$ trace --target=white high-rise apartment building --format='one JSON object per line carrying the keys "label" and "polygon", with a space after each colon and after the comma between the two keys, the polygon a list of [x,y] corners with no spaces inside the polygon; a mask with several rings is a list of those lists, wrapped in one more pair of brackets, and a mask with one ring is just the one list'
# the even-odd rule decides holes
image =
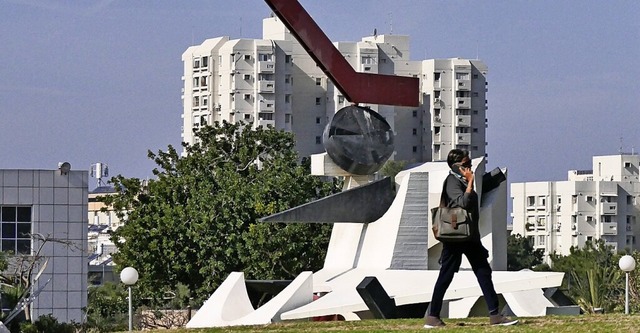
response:
{"label": "white high-rise apartment building", "polygon": [[[334,112],[349,104],[293,36],[275,16],[263,20],[263,39],[239,39],[231,40],[227,37],[208,39],[200,45],[190,47],[181,55],[184,65],[183,118],[182,141],[194,143],[193,129],[215,121],[250,122],[256,127],[267,125],[294,133],[298,152],[301,157],[323,152],[322,133]],[[411,108],[383,105],[366,105],[381,114],[389,123],[395,132],[395,160],[418,162],[446,159],[447,152],[453,148],[469,149],[473,157],[486,156],[486,81],[487,67],[479,60],[449,59],[410,61],[409,37],[401,35],[373,35],[356,42],[336,42],[336,47],[356,71],[362,72],[420,77],[420,106]]]}
{"label": "white high-rise apartment building", "polygon": [[513,233],[527,237],[537,249],[544,249],[546,262],[552,252],[563,255],[569,255],[571,246],[582,247],[587,240],[601,239],[619,251],[625,248],[640,249],[636,239],[637,233],[636,221],[640,212],[640,183],[639,178],[640,156],[633,154],[614,155],[593,157],[593,170],[584,171],[578,170],[568,171],[568,181],[511,183],[511,196],[513,200]]}

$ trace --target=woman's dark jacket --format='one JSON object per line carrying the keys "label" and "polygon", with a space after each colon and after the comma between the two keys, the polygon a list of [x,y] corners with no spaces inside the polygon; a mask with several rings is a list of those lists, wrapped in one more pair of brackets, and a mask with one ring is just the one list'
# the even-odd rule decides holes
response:
{"label": "woman's dark jacket", "polygon": [[478,228],[479,218],[479,200],[477,194],[474,189],[471,193],[466,193],[467,184],[466,180],[462,177],[452,173],[450,173],[445,180],[446,184],[444,197],[446,205],[450,207],[460,207],[465,209],[468,213],[472,220],[472,241],[476,241],[480,242],[480,237]]}

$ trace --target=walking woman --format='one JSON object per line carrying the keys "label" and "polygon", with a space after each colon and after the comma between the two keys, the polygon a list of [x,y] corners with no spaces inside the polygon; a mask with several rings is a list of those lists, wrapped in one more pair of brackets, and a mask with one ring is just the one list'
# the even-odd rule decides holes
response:
{"label": "walking woman", "polygon": [[491,325],[511,325],[516,324],[518,320],[512,320],[499,313],[499,301],[491,277],[492,271],[487,259],[489,255],[488,251],[481,243],[478,229],[479,215],[479,203],[478,196],[474,189],[474,175],[471,168],[472,164],[468,151],[453,149],[448,153],[447,162],[451,170],[445,181],[445,204],[455,207],[462,207],[468,212],[472,220],[473,232],[471,239],[464,242],[443,242],[442,251],[440,261],[441,266],[432,297],[424,328],[433,328],[446,326],[440,317],[444,295],[460,266],[463,254],[466,256],[479,283],[489,310]]}

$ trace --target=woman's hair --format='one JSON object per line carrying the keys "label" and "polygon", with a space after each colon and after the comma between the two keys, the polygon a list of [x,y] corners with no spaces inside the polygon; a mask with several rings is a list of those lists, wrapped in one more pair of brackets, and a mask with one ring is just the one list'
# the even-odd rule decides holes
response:
{"label": "woman's hair", "polygon": [[465,157],[469,157],[469,152],[465,150],[457,149],[453,149],[448,153],[447,162],[447,163],[450,168],[453,164],[461,162]]}

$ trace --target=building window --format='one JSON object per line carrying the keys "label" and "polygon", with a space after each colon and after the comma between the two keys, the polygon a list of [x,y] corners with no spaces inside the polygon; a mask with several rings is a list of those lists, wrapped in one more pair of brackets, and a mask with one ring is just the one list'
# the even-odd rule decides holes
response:
{"label": "building window", "polygon": [[341,104],[345,102],[345,97],[342,95],[338,95],[338,103]]}
{"label": "building window", "polygon": [[198,107],[199,105],[200,97],[198,96],[194,96],[193,101],[193,105],[194,107]]}
{"label": "building window", "polygon": [[262,120],[273,120],[273,113],[269,113],[265,112],[266,113],[259,113],[259,119]]}
{"label": "building window", "polygon": [[271,61],[271,59],[272,55],[270,54],[259,54],[258,57],[260,61]]}
{"label": "building window", "polygon": [[291,82],[291,75],[285,75],[285,83],[288,84]]}
{"label": "building window", "polygon": [[417,146],[413,146],[412,148],[412,152],[415,153],[417,152]]}
{"label": "building window", "polygon": [[201,98],[202,106],[207,106],[208,104],[208,97],[206,96],[202,96]]}
{"label": "building window", "polygon": [[528,196],[527,199],[527,206],[529,207],[533,207],[535,204],[535,197],[533,196]]}
{"label": "building window", "polygon": [[286,94],[285,97],[285,103],[291,103],[291,96],[290,94]]}
{"label": "building window", "polygon": [[249,114],[244,114],[244,118],[245,120],[249,120],[251,117],[251,115]]}
{"label": "building window", "polygon": [[244,77],[243,75],[244,80],[249,80],[251,79],[251,75],[249,74],[244,74]]}
{"label": "building window", "polygon": [[245,54],[244,56],[244,60],[249,61],[251,60],[251,55],[249,54]]}
{"label": "building window", "polygon": [[544,196],[539,196],[538,199],[538,206],[540,206],[544,207],[546,204],[546,197]]}
{"label": "building window", "polygon": [[316,136],[315,139],[315,143],[318,144],[322,144],[322,140],[321,136]]}
{"label": "building window", "polygon": [[321,105],[321,98],[317,97],[316,99],[315,97],[315,105]]}
{"label": "building window", "polygon": [[412,117],[417,117],[417,110],[413,110],[412,113]]}
{"label": "building window", "polygon": [[320,117],[316,117],[316,124],[320,124],[321,122],[321,118]]}
{"label": "building window", "polygon": [[435,73],[434,74],[434,81],[439,81],[440,79],[440,77],[441,73],[437,72]]}
{"label": "building window", "polygon": [[208,67],[208,61],[209,57],[202,57],[201,62],[201,67]]}
{"label": "building window", "polygon": [[414,128],[412,130],[412,135],[416,136],[417,134],[417,130],[418,129]]}
{"label": "building window", "polygon": [[316,85],[320,86],[322,82],[322,79],[320,78],[316,78],[315,81]]}
{"label": "building window", "polygon": [[291,123],[291,114],[285,114],[285,123]]}
{"label": "building window", "polygon": [[456,75],[456,79],[459,80],[469,80],[469,73],[459,72],[457,72]]}
{"label": "building window", "polygon": [[250,100],[251,99],[251,95],[249,94],[244,94],[244,99],[246,100]]}
{"label": "building window", "polygon": [[545,244],[546,237],[543,235],[539,235],[538,238],[538,245],[540,246],[544,246]]}
{"label": "building window", "polygon": [[1,249],[5,252],[9,251],[15,254],[31,254],[31,207],[9,206],[3,206],[0,210],[1,230],[2,239],[1,240]]}
{"label": "building window", "polygon": [[196,69],[200,68],[200,58],[195,58],[193,62],[193,68]]}
{"label": "building window", "polygon": [[292,61],[292,56],[290,55],[286,55],[285,58],[285,63],[291,63]]}

